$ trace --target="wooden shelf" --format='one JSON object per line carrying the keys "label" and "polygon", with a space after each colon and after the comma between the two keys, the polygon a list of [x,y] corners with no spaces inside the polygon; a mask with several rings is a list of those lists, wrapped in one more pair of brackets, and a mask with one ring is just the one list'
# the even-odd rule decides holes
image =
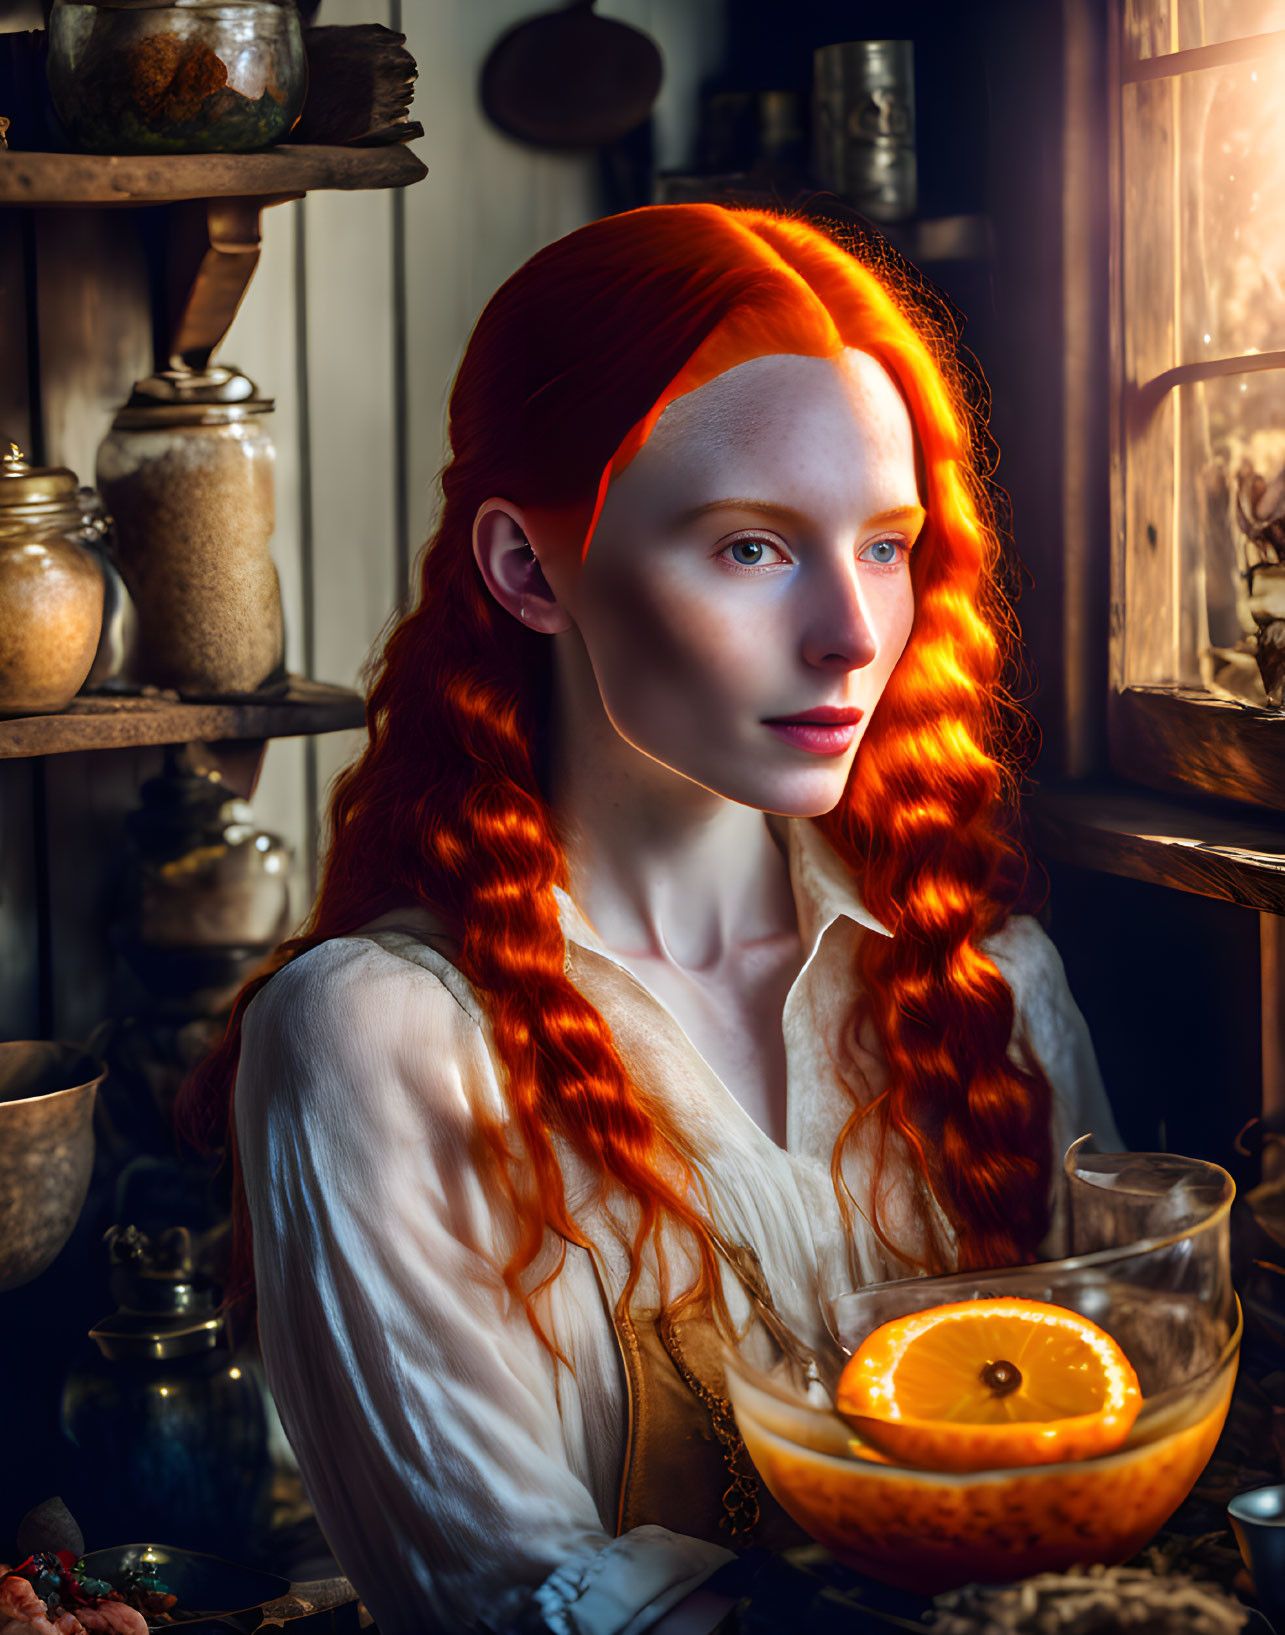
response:
{"label": "wooden shelf", "polygon": [[1047,859],[1226,900],[1259,911],[1285,915],[1285,823],[1275,822],[1266,814],[1241,815],[1235,808],[1174,801],[1126,785],[1078,784],[1043,788],[1025,800],[1037,853]]}
{"label": "wooden shelf", "polygon": [[1276,810],[1285,809],[1285,711],[1189,687],[1132,685],[1111,695],[1109,722],[1112,763],[1126,775],[1163,790],[1249,802]]}
{"label": "wooden shelf", "polygon": [[0,151],[0,206],[81,206],[162,204],[204,198],[296,196],[312,190],[358,190],[403,187],[427,175],[427,167],[410,149],[398,144],[374,147],[314,146],[284,144],[257,152],[136,156]]}
{"label": "wooden shelf", "polygon": [[317,734],[364,726],[365,713],[363,697],[350,690],[293,676],[287,690],[273,694],[243,694],[210,701],[179,700],[176,696],[81,696],[60,714],[0,719],[0,759],[33,757],[77,751],[175,743],[265,739]]}

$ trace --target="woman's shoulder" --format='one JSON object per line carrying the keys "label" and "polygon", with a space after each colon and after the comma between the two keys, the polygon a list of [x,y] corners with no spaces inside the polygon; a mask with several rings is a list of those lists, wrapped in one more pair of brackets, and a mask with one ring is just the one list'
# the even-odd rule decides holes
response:
{"label": "woman's shoulder", "polygon": [[329,1085],[346,1098],[362,1099],[364,1086],[386,1098],[390,1081],[412,1084],[432,1101],[460,1101],[465,1086],[492,1076],[487,1021],[470,986],[445,955],[408,931],[365,930],[316,944],[287,963],[259,991],[245,1012],[237,1095],[254,1096],[256,1085],[270,1087],[274,1096],[321,1098]]}
{"label": "woman's shoulder", "polygon": [[431,963],[414,961],[389,944],[401,940],[382,932],[372,935],[362,931],[321,941],[283,965],[257,993],[246,1013],[247,1024],[252,1015],[261,1022],[269,1016],[276,1027],[319,1027],[328,1032],[340,1031],[373,1010],[386,1013],[386,1007],[409,994],[427,1004],[439,1003],[446,990]]}

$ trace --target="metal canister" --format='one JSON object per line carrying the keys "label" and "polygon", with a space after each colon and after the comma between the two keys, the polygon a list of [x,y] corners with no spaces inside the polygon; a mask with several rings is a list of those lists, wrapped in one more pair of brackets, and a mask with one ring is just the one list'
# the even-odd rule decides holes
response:
{"label": "metal canister", "polygon": [[115,521],[117,557],[139,617],[136,679],[192,695],[248,691],[283,679],[283,629],[278,577],[269,548],[274,525],[274,449],[265,425],[273,401],[259,396],[253,382],[233,368],[213,366],[202,372],[171,370],[138,383],[97,452],[97,485]]}
{"label": "metal canister", "polygon": [[867,40],[830,44],[814,53],[813,110],[813,163],[816,183],[837,193],[874,221],[890,222],[912,217],[917,207],[913,42],[906,40]]}

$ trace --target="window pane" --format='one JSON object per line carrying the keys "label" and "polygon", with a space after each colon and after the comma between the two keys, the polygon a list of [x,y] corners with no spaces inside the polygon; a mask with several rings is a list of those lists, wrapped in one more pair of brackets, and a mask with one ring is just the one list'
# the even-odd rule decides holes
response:
{"label": "window pane", "polygon": [[1180,0],[1178,11],[1178,44],[1181,49],[1223,43],[1257,34],[1285,28],[1285,0]]}
{"label": "window pane", "polygon": [[1179,50],[1225,43],[1285,28],[1285,0],[1124,0],[1124,64]]}
{"label": "window pane", "polygon": [[[1175,241],[1173,169],[1174,81],[1167,78],[1127,84],[1122,87],[1122,265],[1124,380],[1131,388],[1151,380],[1175,364]],[[1176,683],[1183,679],[1178,645],[1176,496],[1174,486],[1176,426],[1175,397],[1171,391],[1145,419],[1126,414],[1127,452],[1124,467],[1124,528],[1127,545],[1123,591],[1126,610],[1123,667],[1126,683]]]}
{"label": "window pane", "polygon": [[1175,364],[1175,239],[1173,169],[1174,81],[1162,79],[1124,85],[1122,101],[1123,186],[1122,190],[1124,339],[1126,380],[1143,383]]}
{"label": "window pane", "polygon": [[1167,53],[1175,49],[1178,28],[1176,3],[1171,4],[1171,0],[1125,0],[1123,19],[1124,26],[1123,59],[1125,63]]}
{"label": "window pane", "polygon": [[1285,373],[1267,370],[1243,375],[1221,377],[1181,389],[1179,412],[1182,440],[1179,522],[1184,608],[1179,620],[1185,631],[1178,645],[1184,656],[1197,654],[1196,674],[1187,661],[1181,665],[1185,678],[1214,685],[1260,705],[1266,701],[1255,658],[1256,628],[1252,610],[1260,606],[1271,581],[1256,576],[1253,602],[1244,573],[1249,563],[1274,559],[1273,537],[1285,544],[1285,459]]}
{"label": "window pane", "polygon": [[1285,69],[1278,63],[1259,60],[1183,75],[1174,82],[1179,104],[1181,191],[1181,362],[1285,348]]}

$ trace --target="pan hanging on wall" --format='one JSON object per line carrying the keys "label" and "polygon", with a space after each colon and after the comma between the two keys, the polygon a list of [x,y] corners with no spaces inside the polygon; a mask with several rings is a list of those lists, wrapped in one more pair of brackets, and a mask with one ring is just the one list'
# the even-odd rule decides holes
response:
{"label": "pan hanging on wall", "polygon": [[648,119],[663,80],[663,59],[651,37],[622,22],[597,16],[591,0],[573,0],[565,8],[525,20],[504,34],[493,47],[481,72],[481,101],[487,117],[508,135],[544,147],[579,149],[599,147],[616,141]]}

